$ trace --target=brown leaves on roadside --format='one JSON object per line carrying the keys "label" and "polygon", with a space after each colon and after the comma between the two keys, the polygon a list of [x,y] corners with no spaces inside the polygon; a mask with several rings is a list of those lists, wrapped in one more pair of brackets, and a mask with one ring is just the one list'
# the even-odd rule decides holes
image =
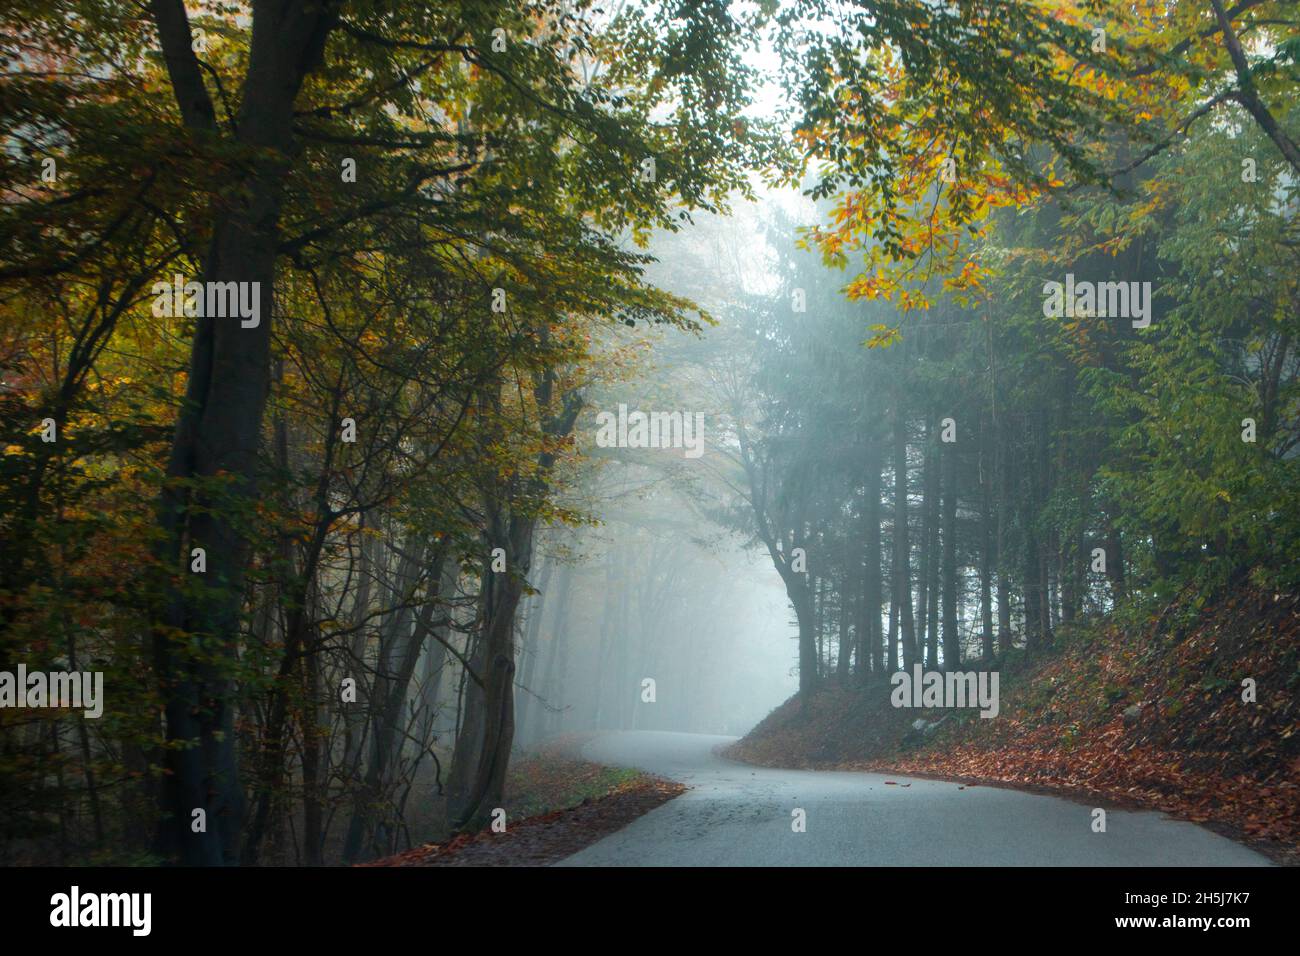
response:
{"label": "brown leaves on roadside", "polygon": [[[1184,595],[1180,627],[1168,610],[1140,634],[1111,625],[1069,634],[1059,649],[1003,670],[1001,715],[995,720],[951,719],[929,740],[920,739],[910,725],[919,715],[933,721],[953,712],[892,708],[883,692],[830,686],[819,692],[803,713],[794,697],[727,752],[732,757],[764,765],[869,770],[993,782],[1097,796],[1128,805],[1164,811],[1190,821],[1228,826],[1251,838],[1283,847],[1300,862],[1300,598],[1246,589],[1200,612]],[[1255,681],[1257,702],[1242,700],[1244,678]]]}

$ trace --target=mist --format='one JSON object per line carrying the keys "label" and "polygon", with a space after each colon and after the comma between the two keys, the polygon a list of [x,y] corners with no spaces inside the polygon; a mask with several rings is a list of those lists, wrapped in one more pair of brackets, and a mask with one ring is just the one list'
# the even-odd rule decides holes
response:
{"label": "mist", "polygon": [[[525,652],[518,668],[522,741],[533,747],[553,736],[596,730],[664,730],[732,736],[742,735],[797,690],[798,630],[783,583],[764,547],[737,516],[738,454],[719,374],[732,364],[741,334],[731,310],[742,301],[773,292],[775,252],[766,245],[774,216],[810,207],[794,190],[760,190],[756,199],[736,196],[730,215],[703,214],[679,233],[656,233],[645,248],[648,281],[697,304],[705,321],[699,331],[616,327],[602,335],[597,355],[623,369],[623,380],[593,387],[574,433],[589,470],[577,495],[562,500],[584,518],[570,527],[548,527],[540,536],[531,578],[538,590],[524,606],[520,628]],[[686,421],[686,440],[665,420]],[[702,426],[692,446],[691,421]]]}

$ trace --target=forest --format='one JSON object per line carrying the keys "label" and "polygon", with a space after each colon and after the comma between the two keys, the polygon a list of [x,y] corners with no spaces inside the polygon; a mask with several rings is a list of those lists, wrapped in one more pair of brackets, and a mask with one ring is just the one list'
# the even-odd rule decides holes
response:
{"label": "forest", "polygon": [[[1185,634],[1222,607],[1295,606],[1300,570],[1300,10],[1291,0],[239,0],[9,0],[0,24],[0,864],[336,865],[369,862],[489,828],[547,742],[622,730],[742,736],[785,701],[808,761],[822,748],[819,702],[886,702],[898,671],[1001,670],[1047,666],[1097,628],[1128,628],[1123,655],[1175,659],[1161,634]],[[1300,633],[1268,619],[1259,662],[1224,644],[1212,673],[1180,671],[1176,690],[1239,701],[1243,676],[1261,685],[1251,770],[1284,807],[1300,847]],[[1109,681],[1107,706],[1147,706]]]}

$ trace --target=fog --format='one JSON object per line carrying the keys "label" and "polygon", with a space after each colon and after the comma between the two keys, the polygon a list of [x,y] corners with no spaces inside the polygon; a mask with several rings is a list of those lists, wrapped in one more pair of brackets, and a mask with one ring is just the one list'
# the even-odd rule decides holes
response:
{"label": "fog", "polygon": [[[540,732],[551,734],[597,729],[647,729],[741,735],[795,690],[796,628],[790,623],[784,588],[764,556],[725,540],[704,541],[671,516],[676,508],[668,496],[652,493],[642,504],[661,507],[669,517],[656,521],[649,512],[608,516],[605,525],[551,538],[544,561],[570,561],[558,571],[541,570],[549,578],[552,601],[532,605],[531,614],[540,617],[538,639],[520,662],[522,682],[517,699],[527,744]],[[546,651],[557,639],[566,643],[558,652],[568,658],[562,681],[546,680]]]}
{"label": "fog", "polygon": [[[601,729],[653,729],[741,736],[797,690],[798,628],[783,584],[747,515],[726,382],[748,350],[735,321],[737,307],[751,297],[771,296],[774,284],[768,235],[776,220],[808,206],[796,192],[759,189],[755,199],[738,198],[727,215],[701,215],[677,233],[658,233],[645,248],[648,281],[698,304],[704,317],[699,331],[615,326],[597,351],[621,374],[592,384],[575,434],[583,472],[564,506],[572,509],[574,525],[553,523],[541,532],[530,579],[535,589],[523,610],[516,686],[520,745],[528,746],[557,735]],[[647,416],[647,447],[635,447],[636,414]]]}

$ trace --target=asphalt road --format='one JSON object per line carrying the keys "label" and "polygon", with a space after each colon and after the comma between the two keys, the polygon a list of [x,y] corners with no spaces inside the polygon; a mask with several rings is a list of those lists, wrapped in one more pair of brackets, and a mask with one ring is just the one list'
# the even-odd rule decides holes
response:
{"label": "asphalt road", "polygon": [[[868,773],[782,770],[755,767],[723,759],[712,751],[736,738],[660,732],[623,732],[595,738],[582,749],[585,760],[641,769],[688,784],[692,789],[557,865],[680,866],[824,866],[828,865],[975,866],[1216,866],[1269,865],[1266,857],[1196,825],[1167,818],[1160,813],[1107,810],[1105,833],[1092,832],[1093,806],[1064,799],[1004,789]],[[795,809],[805,811],[806,832],[793,832]]]}

